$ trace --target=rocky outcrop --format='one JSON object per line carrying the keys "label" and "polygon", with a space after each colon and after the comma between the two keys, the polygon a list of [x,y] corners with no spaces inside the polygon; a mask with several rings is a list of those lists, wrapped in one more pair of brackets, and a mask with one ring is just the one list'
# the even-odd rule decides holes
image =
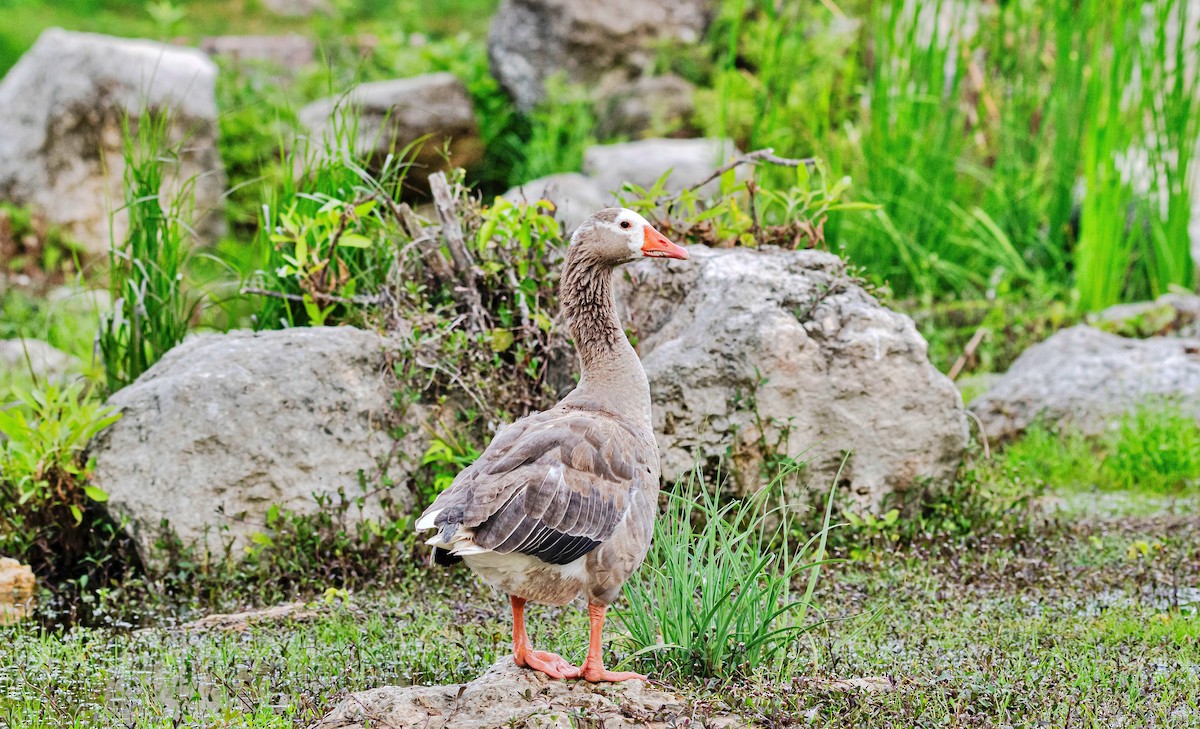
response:
{"label": "rocky outcrop", "polygon": [[[649,139],[632,142],[593,146],[585,150],[583,166],[585,175],[591,177],[600,188],[607,192],[618,192],[626,182],[649,189],[665,173],[670,171],[665,184],[666,192],[673,193],[702,182],[718,167],[740,153],[730,140],[699,138],[695,139]],[[698,190],[701,196],[715,194],[719,189],[719,181],[714,180]]]}
{"label": "rocky outcrop", "polygon": [[327,13],[330,9],[330,4],[328,0],[262,0],[263,6],[269,11],[277,15],[289,17],[305,17],[320,13]]}
{"label": "rocky outcrop", "polygon": [[[168,196],[182,181],[195,178],[193,228],[202,242],[213,242],[223,230],[223,172],[216,144],[215,65],[199,51],[151,42],[48,29],[0,82],[0,199],[31,205],[44,212],[50,221],[65,226],[90,254],[104,253],[110,242],[109,205],[120,206],[124,170],[122,129],[126,119],[135,129],[146,112],[169,114],[169,141],[181,151],[178,162],[167,162]],[[116,214],[113,233],[120,239],[128,228],[123,214]]]}
{"label": "rocky outcrop", "polygon": [[31,374],[35,379],[53,382],[60,382],[80,373],[83,366],[76,358],[61,351],[44,341],[33,339],[14,339],[12,340],[0,340],[0,385],[18,374],[27,375]]}
{"label": "rocky outcrop", "polygon": [[547,729],[587,727],[665,729],[676,726],[741,727],[748,725],[744,718],[720,714],[708,717],[703,709],[689,707],[680,697],[651,687],[644,681],[634,681],[608,685],[594,685],[581,681],[553,680],[541,673],[518,668],[510,657],[502,659],[480,677],[468,683],[439,686],[382,687],[351,695],[312,729],[365,729],[369,727],[421,727],[425,729],[492,729],[496,727],[541,727]]}
{"label": "rocky outcrop", "polygon": [[430,172],[447,168],[440,153],[448,145],[453,166],[471,168],[482,159],[483,145],[478,133],[472,102],[466,88],[452,73],[434,73],[410,78],[361,84],[343,98],[325,98],[302,108],[299,119],[317,137],[325,136],[344,109],[353,110],[357,117],[356,155],[373,158],[378,165],[390,154],[400,154],[406,146],[425,138],[412,161],[417,165],[417,172],[409,176],[413,182],[424,180]]}
{"label": "rocky outcrop", "polygon": [[688,134],[695,109],[693,100],[694,88],[692,84],[677,75],[640,77],[611,91],[602,105],[598,131],[601,138],[629,138],[694,136]]}
{"label": "rocky outcrop", "polygon": [[[423,432],[412,426],[425,412],[413,405],[400,423],[392,409],[394,391],[384,340],[376,334],[348,327],[295,329],[262,333],[239,332],[195,337],[174,348],[133,384],[115,393],[108,401],[123,417],[93,440],[88,454],[96,459],[92,483],[109,494],[107,506],[117,519],[126,518],[144,561],[155,564],[155,541],[166,534],[221,555],[228,541],[237,555],[255,532],[270,534],[265,517],[273,504],[303,514],[317,509],[316,495],[336,500],[339,489],[351,500],[362,496],[361,514],[370,519],[384,516],[388,499],[401,514],[413,507],[407,478],[426,446]],[[397,444],[389,434],[391,428],[408,424],[410,436]],[[381,489],[381,471],[398,486]]]}
{"label": "rocky outcrop", "polygon": [[1115,305],[1098,313],[1089,319],[1089,323],[1101,330],[1123,336],[1140,338],[1158,336],[1200,337],[1200,296],[1177,293],[1167,293],[1152,301]]}
{"label": "rocky outcrop", "polygon": [[36,581],[30,566],[22,564],[16,560],[9,558],[0,558],[0,626],[16,622],[29,614],[33,606]]}
{"label": "rocky outcrop", "polygon": [[600,188],[594,180],[578,173],[559,173],[540,178],[510,189],[503,194],[504,198],[512,202],[531,203],[544,199],[555,205],[555,218],[563,224],[564,232],[568,235],[595,211],[614,204],[614,197]]}
{"label": "rocky outcrop", "polygon": [[494,16],[488,39],[488,50],[493,74],[524,111],[529,111],[544,98],[546,80],[560,74],[567,82],[585,84],[592,88],[615,85],[638,76],[651,65],[657,52],[655,47],[665,42],[691,44],[700,40],[711,18],[715,5],[714,0],[611,0],[602,4],[586,0],[504,0]]}
{"label": "rocky outcrop", "polygon": [[247,62],[266,63],[283,70],[294,71],[313,63],[316,57],[316,45],[312,39],[295,33],[280,35],[233,35],[206,37],[200,42],[200,48],[211,56],[224,58],[234,62]]}
{"label": "rocky outcrop", "polygon": [[1004,439],[1018,435],[1039,419],[1048,424],[1064,422],[1088,434],[1099,434],[1126,413],[1140,405],[1166,400],[1175,402],[1200,420],[1200,339],[1181,337],[1129,339],[1083,325],[1065,329],[1025,351],[993,387],[970,403],[971,410],[979,417],[989,438]]}
{"label": "rocky outcrop", "polygon": [[649,260],[629,266],[617,289],[626,325],[634,331],[654,400],[654,423],[663,459],[663,475],[667,481],[729,455],[742,489],[755,490],[765,483],[760,468],[765,458],[776,453],[809,461],[806,473],[815,489],[828,489],[847,450],[851,453],[840,478],[862,507],[878,507],[889,493],[900,492],[924,480],[952,479],[968,441],[967,421],[960,396],[952,383],[928,362],[926,344],[909,318],[884,307],[847,275],[844,262],[829,252],[737,249],[717,250],[693,245],[690,260],[663,265]]}

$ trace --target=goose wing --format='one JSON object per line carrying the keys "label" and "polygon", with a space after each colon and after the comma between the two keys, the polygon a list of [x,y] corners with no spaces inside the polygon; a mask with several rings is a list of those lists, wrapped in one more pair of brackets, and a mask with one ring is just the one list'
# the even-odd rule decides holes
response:
{"label": "goose wing", "polygon": [[656,450],[648,455],[644,437],[617,416],[579,411],[551,411],[518,421],[501,433],[475,463],[459,475],[418,520],[417,529],[438,528],[438,533],[428,542],[457,556],[481,552],[523,553],[552,564],[566,564],[580,558],[607,540],[627,513],[632,494],[653,471],[646,462],[648,456],[657,458]]}

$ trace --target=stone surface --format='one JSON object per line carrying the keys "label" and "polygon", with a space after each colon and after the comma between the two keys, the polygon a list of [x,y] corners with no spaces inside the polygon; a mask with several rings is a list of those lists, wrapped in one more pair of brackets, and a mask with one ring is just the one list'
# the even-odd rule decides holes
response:
{"label": "stone surface", "polygon": [[689,136],[690,124],[695,108],[693,101],[694,86],[676,74],[660,76],[642,77],[621,86],[606,95],[600,120],[598,133],[602,138],[670,136]]}
{"label": "stone surface", "polygon": [[713,13],[714,0],[611,0],[601,3],[584,0],[503,0],[493,19],[488,40],[489,55],[493,74],[524,111],[529,111],[544,98],[546,80],[560,74],[566,81],[594,88],[634,78],[654,62],[657,46],[663,43],[692,44],[700,40]]}
{"label": "stone surface", "polygon": [[561,173],[542,177],[510,189],[503,194],[504,198],[514,202],[532,203],[540,199],[547,199],[556,205],[555,216],[563,225],[565,231],[568,235],[595,211],[614,204],[614,197],[602,190],[594,180],[578,173]]}
{"label": "stone surface", "polygon": [[[232,541],[235,558],[254,532],[266,532],[266,513],[273,504],[307,514],[317,508],[313,493],[335,498],[340,488],[352,499],[361,495],[359,471],[373,490],[383,469],[398,485],[387,493],[402,514],[413,506],[407,479],[427,444],[424,431],[410,426],[410,436],[397,445],[388,434],[392,425],[412,425],[408,420],[398,423],[391,406],[394,392],[383,338],[348,326],[198,336],[173,349],[133,384],[115,393],[108,402],[122,413],[121,419],[98,436],[88,448],[95,460],[93,483],[110,495],[107,505],[115,518],[129,518],[129,529],[144,559],[155,565],[153,548],[165,519],[173,536],[221,554],[226,541]],[[368,518],[383,517],[382,493],[371,490],[361,512]],[[404,416],[418,422],[424,410],[414,405]]]}
{"label": "stone surface", "polygon": [[265,62],[287,70],[297,70],[314,62],[316,55],[315,42],[310,38],[294,33],[282,35],[234,35],[207,37],[201,41],[200,48],[211,56],[223,57],[238,62]]}
{"label": "stone surface", "polygon": [[452,73],[434,73],[403,79],[360,84],[344,98],[328,98],[316,101],[300,110],[299,119],[316,135],[325,134],[341,108],[354,109],[358,115],[357,154],[374,156],[380,163],[388,153],[400,153],[405,146],[427,136],[414,160],[417,167],[410,175],[412,183],[420,183],[432,172],[447,168],[440,155],[448,140],[453,165],[470,169],[482,159],[483,146],[477,130],[472,102],[465,86]]}
{"label": "stone surface", "polygon": [[327,13],[330,9],[330,4],[328,0],[262,0],[263,6],[269,11],[278,15],[290,17],[305,17],[320,13]]}
{"label": "stone surface", "polygon": [[970,409],[980,418],[990,439],[1004,439],[1016,436],[1040,418],[1050,424],[1066,421],[1086,433],[1098,434],[1136,406],[1162,399],[1175,400],[1200,421],[1200,339],[1169,337],[1145,339],[1129,339],[1081,325],[1063,330],[1024,352],[996,385],[970,403]]}
{"label": "stone surface", "polygon": [[33,339],[0,340],[0,383],[19,373],[27,375],[31,372],[37,379],[58,382],[68,379],[82,371],[82,365],[76,358],[61,351],[44,341]]}
{"label": "stone surface", "polygon": [[10,558],[0,558],[0,626],[13,623],[27,616],[33,607],[33,598],[36,581],[30,567]]}
{"label": "stone surface", "polygon": [[1200,337],[1200,296],[1170,293],[1150,301],[1116,305],[1102,311],[1090,318],[1089,324],[1104,331],[1128,337],[1145,337],[1167,335],[1183,337]]}
{"label": "stone surface", "polygon": [[926,343],[908,317],[885,308],[847,276],[844,263],[834,255],[818,251],[715,249],[692,245],[689,261],[641,261],[628,267],[617,288],[625,325],[634,332],[653,395],[655,427],[663,459],[663,477],[669,482],[699,464],[707,466],[730,453],[740,488],[753,491],[764,484],[759,467],[766,453],[777,450],[811,460],[807,472],[813,489],[829,489],[846,450],[852,453],[840,477],[854,499],[865,508],[877,508],[888,494],[901,492],[924,479],[952,479],[967,443],[967,420],[957,388],[928,362]]}
{"label": "stone surface", "polygon": [[[708,138],[693,139],[650,139],[632,142],[593,146],[585,150],[583,166],[585,174],[593,178],[603,191],[619,191],[626,182],[648,188],[670,169],[665,190],[672,193],[701,182],[714,170],[741,152],[730,141]],[[714,194],[719,188],[719,181],[713,181],[700,190],[701,194]]]}
{"label": "stone surface", "polygon": [[[109,205],[119,206],[122,198],[123,157],[122,126],[127,117],[135,128],[146,110],[170,113],[170,141],[182,150],[178,163],[168,161],[166,197],[181,181],[195,177],[194,228],[201,242],[214,242],[224,229],[223,203],[224,177],[216,143],[218,127],[215,94],[216,66],[200,51],[144,41],[48,29],[0,82],[0,199],[31,205],[45,213],[50,221],[62,225],[93,255],[105,252],[110,242]],[[120,238],[128,228],[123,214],[117,214],[113,228]]]}
{"label": "stone surface", "polygon": [[497,727],[536,727],[544,729],[570,729],[574,727],[638,728],[663,729],[680,726],[717,728],[746,726],[746,720],[726,715],[705,716],[703,710],[687,707],[678,696],[650,687],[645,681],[632,681],[619,684],[592,685],[582,681],[553,680],[540,673],[518,668],[510,656],[494,664],[484,675],[468,683],[441,686],[383,687],[353,694],[316,725],[312,729],[365,729],[369,727],[420,727],[424,729],[493,729]]}

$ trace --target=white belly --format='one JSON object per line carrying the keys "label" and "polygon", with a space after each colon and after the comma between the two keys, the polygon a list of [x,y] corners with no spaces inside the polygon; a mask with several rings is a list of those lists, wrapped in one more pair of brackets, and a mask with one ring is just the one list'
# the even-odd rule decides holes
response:
{"label": "white belly", "polygon": [[582,593],[587,583],[586,555],[570,563],[563,565],[550,564],[528,555],[517,553],[503,554],[487,551],[463,555],[463,559],[469,568],[490,585],[510,595],[515,595],[535,602],[552,605],[561,605],[570,602]]}

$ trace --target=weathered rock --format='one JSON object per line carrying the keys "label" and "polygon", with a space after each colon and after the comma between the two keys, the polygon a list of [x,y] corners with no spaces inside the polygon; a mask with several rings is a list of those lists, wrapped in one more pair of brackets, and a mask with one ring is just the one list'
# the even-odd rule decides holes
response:
{"label": "weathered rock", "polygon": [[211,56],[222,57],[238,62],[265,62],[286,70],[297,70],[312,63],[315,59],[315,42],[310,38],[294,33],[280,35],[234,35],[207,37],[201,41],[200,48]]}
{"label": "weathered rock", "polygon": [[1004,439],[1016,436],[1040,418],[1048,424],[1066,422],[1086,433],[1099,434],[1131,409],[1158,400],[1174,400],[1200,421],[1200,339],[1167,337],[1146,339],[1129,339],[1081,325],[1062,330],[1023,353],[998,383],[970,404],[970,409],[979,417],[989,438]]}
{"label": "weathered rock", "polygon": [[33,339],[0,340],[0,383],[4,382],[19,372],[27,375],[31,372],[36,379],[54,382],[60,382],[80,373],[83,366],[76,358],[61,351],[44,341]]}
{"label": "weathered rock", "polygon": [[1200,296],[1170,293],[1150,301],[1116,305],[1102,311],[1090,318],[1089,323],[1100,330],[1128,337],[1145,337],[1167,335],[1183,337],[1200,337]]}
{"label": "weathered rock", "polygon": [[847,274],[844,262],[828,252],[736,249],[718,250],[693,245],[690,260],[666,265],[648,261],[633,264],[617,288],[627,326],[635,332],[652,391],[655,427],[663,459],[663,475],[668,481],[730,453],[740,487],[750,491],[764,485],[759,466],[773,451],[810,460],[807,473],[815,490],[830,487],[845,451],[852,451],[841,477],[859,504],[874,509],[892,492],[901,492],[924,479],[944,480],[953,477],[968,440],[967,421],[960,396],[952,383],[928,362],[926,344],[910,319],[881,305]]}
{"label": "weathered rock", "polygon": [[561,173],[542,177],[510,189],[502,195],[506,199],[515,202],[531,203],[541,199],[548,200],[556,205],[555,216],[563,225],[568,235],[595,211],[613,204],[614,198],[599,187],[592,179],[578,173]]}
{"label": "weathered rock", "polygon": [[[146,41],[48,29],[0,82],[0,198],[42,210],[51,222],[61,224],[92,254],[104,252],[110,243],[109,205],[120,206],[124,170],[122,131],[126,118],[134,129],[147,111],[170,114],[169,140],[181,150],[178,163],[167,163],[168,195],[184,180],[195,178],[193,227],[202,243],[214,241],[223,230],[223,172],[216,144],[215,65],[199,51]],[[116,214],[113,233],[120,239],[127,229],[126,215]]]}
{"label": "weathered rock", "polygon": [[329,0],[262,0],[264,7],[269,11],[278,15],[290,17],[305,17],[320,13],[327,13],[330,9]]}
{"label": "weathered rock", "polygon": [[[583,165],[585,174],[592,177],[603,191],[619,191],[625,182],[648,188],[670,169],[670,174],[666,181],[666,191],[672,193],[701,182],[718,167],[740,153],[731,141],[707,138],[693,139],[650,139],[632,142],[592,146],[585,151]],[[700,190],[702,195],[713,194],[719,189],[719,181],[714,180]]]}
{"label": "weathered rock", "polygon": [[633,137],[692,136],[679,133],[690,131],[690,124],[695,108],[693,101],[694,86],[675,74],[660,76],[643,77],[621,86],[607,94],[599,125],[599,133],[602,138]]}
{"label": "weathered rock", "polygon": [[421,727],[425,729],[492,729],[496,727],[538,727],[546,729],[565,729],[581,726],[665,729],[676,726],[703,727],[745,727],[747,720],[727,715],[705,716],[704,710],[689,708],[681,698],[638,681],[596,686],[582,681],[553,680],[541,673],[518,668],[510,657],[498,661],[482,676],[468,683],[442,686],[384,687],[353,694],[316,725],[312,729],[356,729],[370,727]]}
{"label": "weathered rock", "polygon": [[714,0],[611,0],[602,4],[585,0],[505,0],[494,15],[487,44],[493,73],[523,111],[529,111],[545,97],[544,83],[552,76],[562,75],[568,82],[586,84],[593,88],[636,77],[653,63],[656,53],[655,47],[664,42],[691,45],[701,38],[713,13]]}
{"label": "weathered rock", "polygon": [[428,135],[414,159],[419,170],[409,177],[416,184],[431,172],[446,168],[440,154],[448,141],[453,165],[466,168],[472,167],[482,159],[483,146],[477,129],[472,102],[464,85],[451,73],[435,73],[397,80],[376,82],[359,85],[344,98],[325,98],[302,108],[298,118],[316,135],[324,135],[339,114],[339,107],[354,110],[358,119],[355,154],[370,155],[381,162],[388,153],[399,154],[408,145]]}
{"label": "weathered rock", "polygon": [[10,558],[0,558],[0,626],[13,623],[27,616],[33,606],[33,597],[36,581],[30,567]]}
{"label": "weathered rock", "polygon": [[[293,329],[262,333],[239,332],[195,337],[173,349],[135,382],[114,394],[108,402],[122,413],[121,419],[98,436],[88,448],[95,461],[94,484],[109,494],[108,507],[115,517],[126,517],[143,559],[156,565],[154,544],[163,534],[160,524],[166,519],[170,535],[220,554],[227,540],[240,547],[255,532],[267,533],[266,514],[275,503],[293,512],[310,513],[318,509],[313,493],[336,500],[339,488],[351,499],[361,496],[360,471],[370,491],[362,505],[362,516],[380,519],[385,513],[384,497],[390,498],[402,514],[413,506],[407,478],[426,446],[422,430],[410,427],[410,436],[397,445],[389,435],[389,427],[421,418],[423,408],[413,405],[400,423],[392,410],[393,391],[384,340],[376,334],[348,327]],[[380,472],[386,472],[398,487],[382,491],[376,490]]]}

